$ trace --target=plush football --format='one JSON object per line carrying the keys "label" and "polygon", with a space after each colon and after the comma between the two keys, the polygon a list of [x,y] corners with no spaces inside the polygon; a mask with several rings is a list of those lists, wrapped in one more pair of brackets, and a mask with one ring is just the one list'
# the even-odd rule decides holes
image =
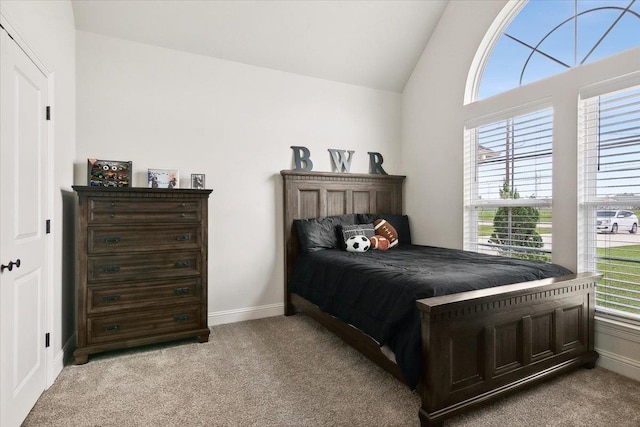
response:
{"label": "plush football", "polygon": [[389,247],[389,241],[384,237],[379,235],[375,235],[369,238],[371,244],[371,248],[374,249],[384,251],[388,249]]}
{"label": "plush football", "polygon": [[384,219],[378,219],[374,221],[374,227],[376,235],[379,235],[386,238],[389,242],[389,249],[398,245],[398,235],[396,229],[388,222]]}
{"label": "plush football", "polygon": [[350,237],[346,241],[346,250],[350,252],[365,252],[369,249],[371,245],[369,240],[370,239],[363,235],[358,235]]}

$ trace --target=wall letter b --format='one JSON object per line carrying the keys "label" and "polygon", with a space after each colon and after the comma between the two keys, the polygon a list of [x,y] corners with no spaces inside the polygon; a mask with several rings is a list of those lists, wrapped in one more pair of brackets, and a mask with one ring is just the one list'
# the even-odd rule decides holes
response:
{"label": "wall letter b", "polygon": [[[313,163],[310,158],[310,152],[308,148],[301,146],[291,146],[294,152],[295,170],[311,171],[313,167]],[[304,161],[304,167],[301,165]]]}

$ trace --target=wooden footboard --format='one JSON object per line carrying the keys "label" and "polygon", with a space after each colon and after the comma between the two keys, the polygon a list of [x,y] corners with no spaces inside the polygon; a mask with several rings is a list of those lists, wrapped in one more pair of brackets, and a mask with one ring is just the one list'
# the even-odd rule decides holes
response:
{"label": "wooden footboard", "polygon": [[422,404],[420,419],[423,426],[441,425],[443,420],[494,399],[579,366],[593,367],[598,356],[594,349],[594,291],[598,274],[583,273],[576,275],[542,280],[420,300],[417,302],[422,318],[423,373],[421,390]]}

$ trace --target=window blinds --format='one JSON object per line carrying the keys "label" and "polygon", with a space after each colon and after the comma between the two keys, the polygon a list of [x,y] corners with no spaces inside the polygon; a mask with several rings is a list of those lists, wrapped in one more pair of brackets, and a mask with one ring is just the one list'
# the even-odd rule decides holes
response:
{"label": "window blinds", "polygon": [[596,305],[600,311],[608,311],[616,314],[640,319],[640,236],[637,232],[637,217],[640,213],[640,86],[582,100],[580,107],[580,158],[582,174],[579,184],[581,199],[582,269],[601,272],[603,276],[596,289]]}
{"label": "window blinds", "polygon": [[515,257],[549,260],[552,246],[551,219],[552,177],[553,109],[547,108],[535,112],[517,116],[467,129],[465,141],[465,206],[466,212],[465,235],[465,249]]}

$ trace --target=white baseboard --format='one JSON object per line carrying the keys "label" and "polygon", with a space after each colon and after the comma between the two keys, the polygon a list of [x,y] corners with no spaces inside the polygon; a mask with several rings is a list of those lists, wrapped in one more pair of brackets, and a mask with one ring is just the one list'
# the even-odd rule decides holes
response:
{"label": "white baseboard", "polygon": [[640,363],[637,361],[599,348],[594,349],[599,353],[597,364],[599,366],[640,382]]}
{"label": "white baseboard", "polygon": [[276,316],[284,314],[284,303],[278,303],[267,305],[215,312],[210,312],[208,315],[208,325],[211,326],[238,322]]}
{"label": "white baseboard", "polygon": [[637,325],[608,318],[596,317],[595,330],[595,349],[599,354],[597,365],[630,378],[640,381],[640,329]]}

